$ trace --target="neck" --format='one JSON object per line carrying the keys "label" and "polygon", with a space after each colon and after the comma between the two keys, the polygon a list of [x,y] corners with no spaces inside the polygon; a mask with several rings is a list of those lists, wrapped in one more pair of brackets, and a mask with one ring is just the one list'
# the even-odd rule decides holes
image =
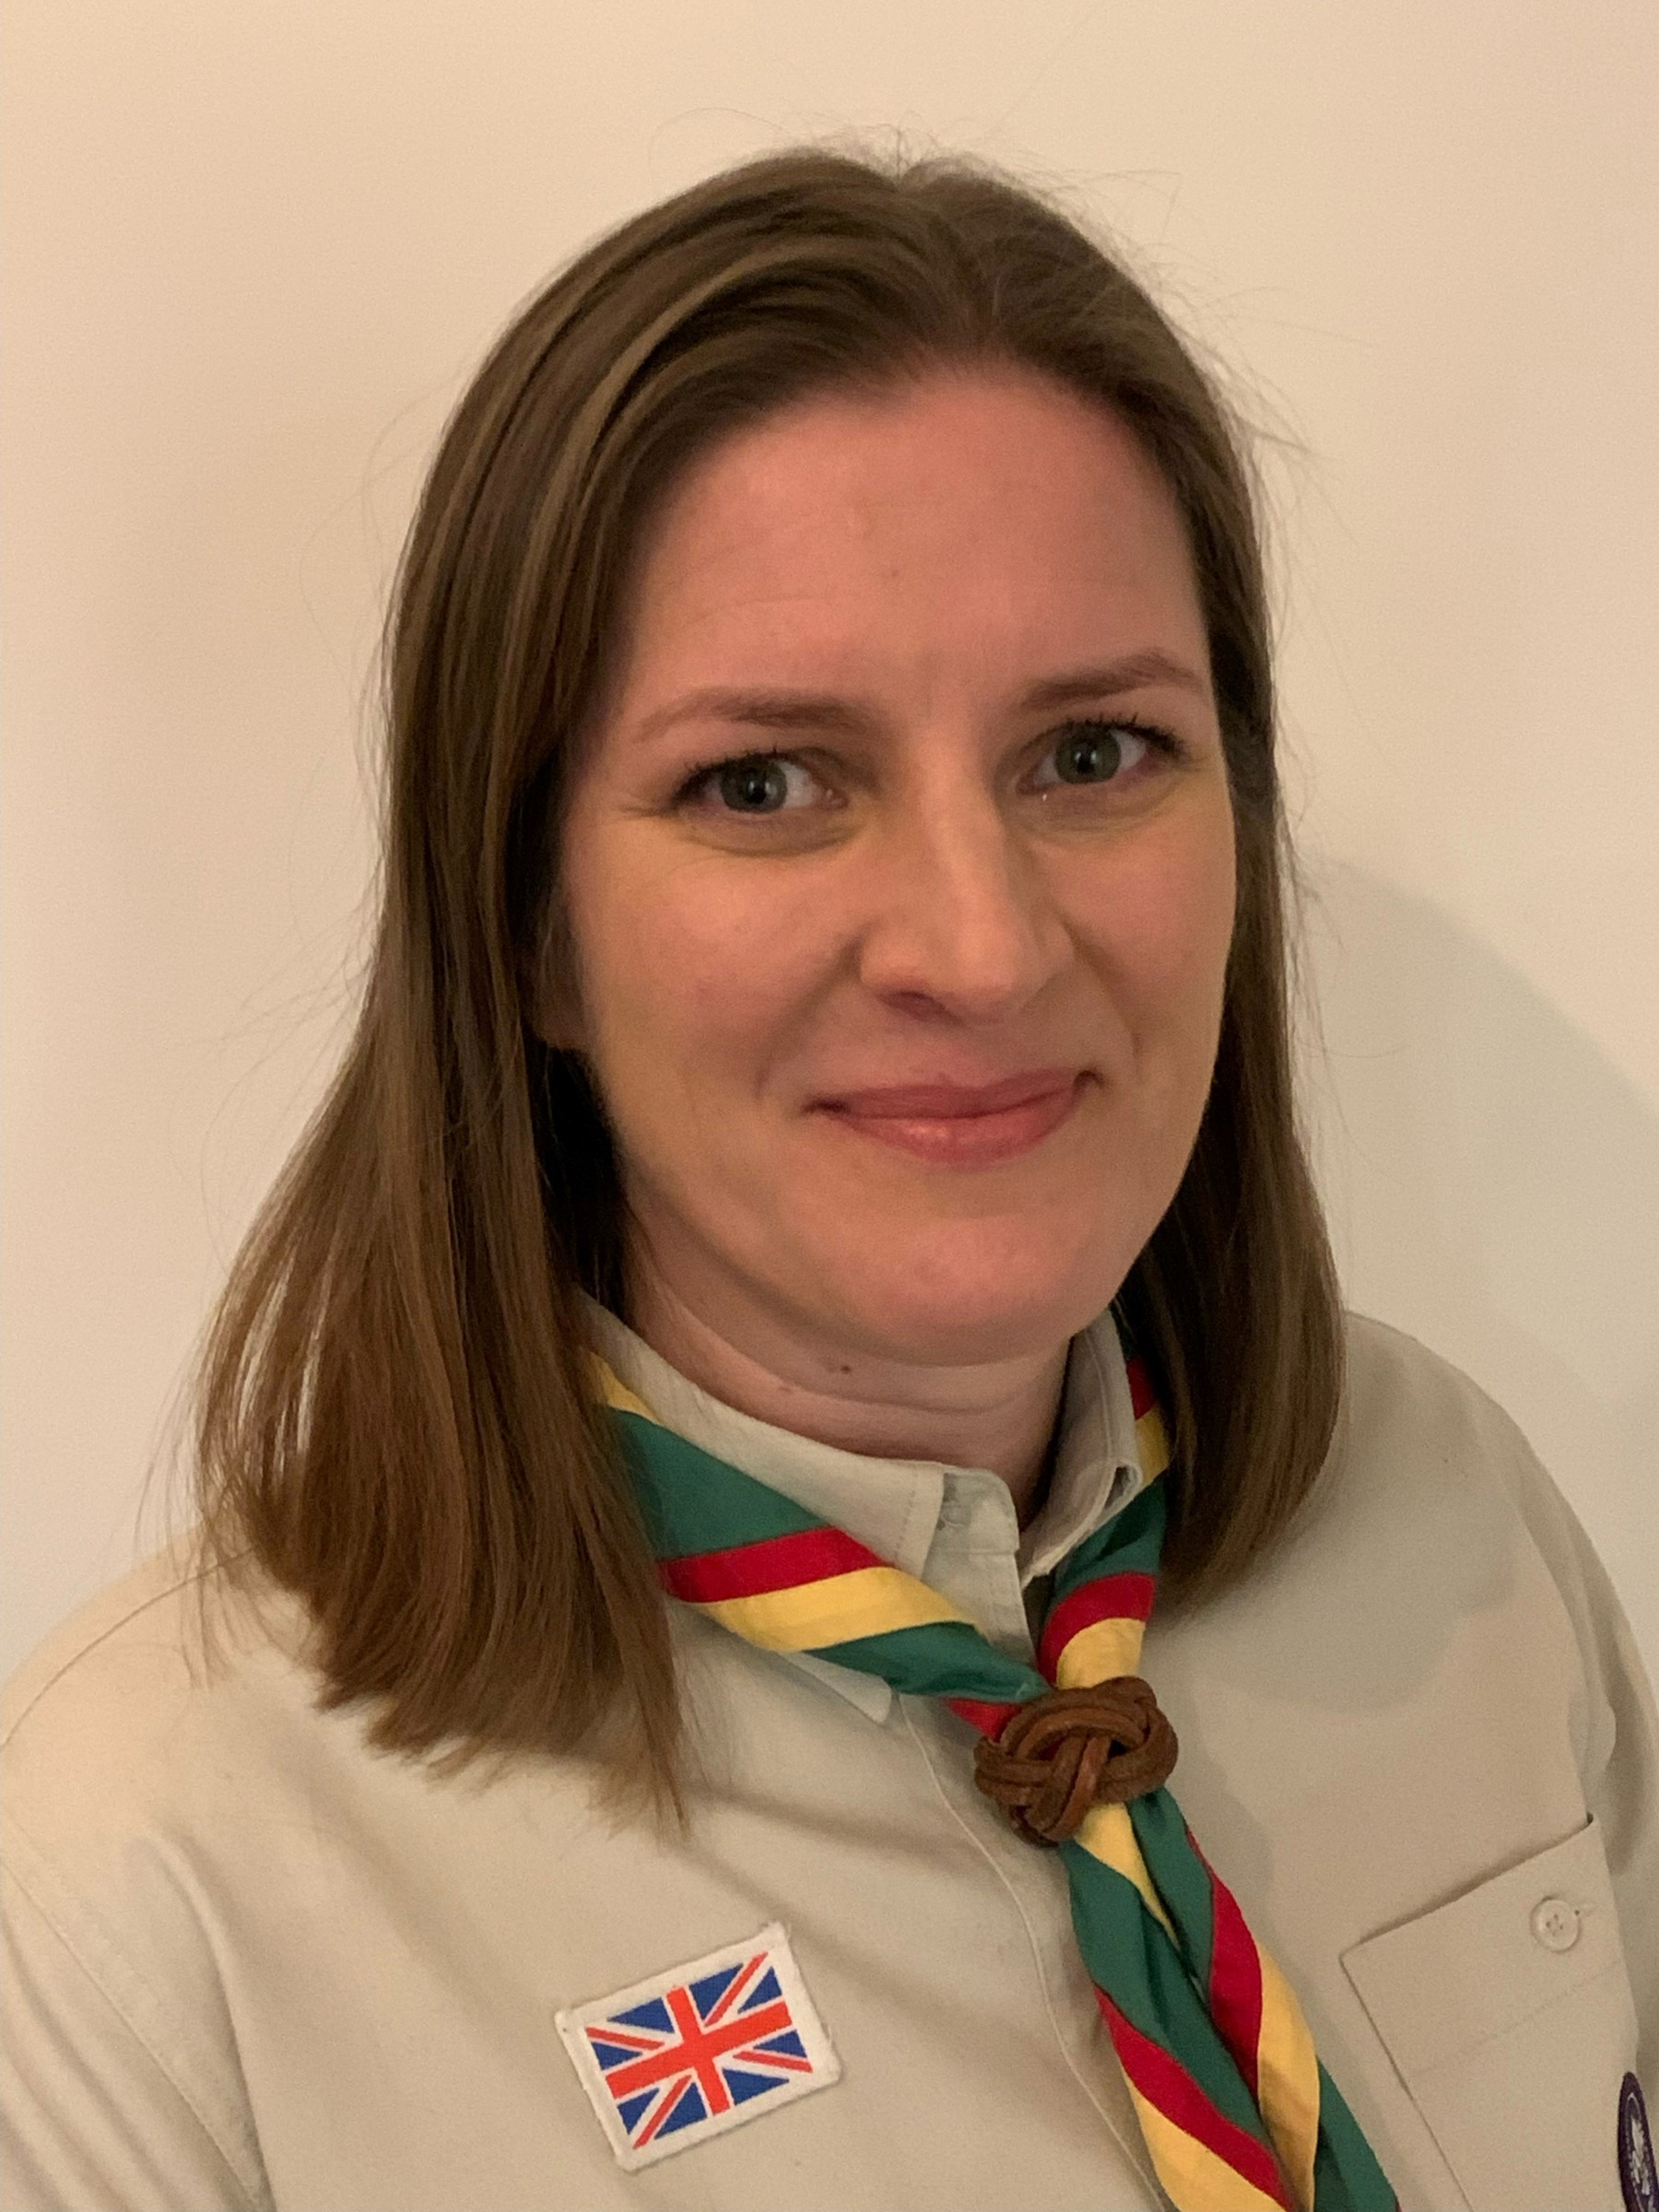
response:
{"label": "neck", "polygon": [[1037,1355],[969,1367],[921,1367],[797,1342],[767,1313],[712,1312],[704,1300],[695,1307],[658,1275],[642,1268],[630,1272],[628,1322],[640,1337],[687,1379],[724,1404],[775,1427],[860,1455],[989,1469],[1007,1484],[1022,1528],[1041,1504],[1052,1470],[1068,1343]]}

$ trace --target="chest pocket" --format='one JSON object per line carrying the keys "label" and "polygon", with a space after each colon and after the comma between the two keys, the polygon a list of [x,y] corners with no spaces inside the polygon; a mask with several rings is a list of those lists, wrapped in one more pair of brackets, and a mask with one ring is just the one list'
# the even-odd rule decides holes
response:
{"label": "chest pocket", "polygon": [[1620,2212],[1616,2120],[1621,2078],[1635,2064],[1637,2027],[1600,1832],[1593,1820],[1573,1835],[1448,1903],[1352,1947],[1341,1961],[1441,2154],[1475,2212],[1536,2212],[1546,2205],[1583,2212]]}

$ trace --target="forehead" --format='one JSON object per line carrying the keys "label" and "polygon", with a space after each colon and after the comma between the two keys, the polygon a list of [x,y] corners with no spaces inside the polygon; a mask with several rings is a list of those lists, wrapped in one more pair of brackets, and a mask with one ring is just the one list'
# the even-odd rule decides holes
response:
{"label": "forehead", "polygon": [[876,655],[928,638],[940,653],[1128,649],[1191,643],[1203,629],[1183,526],[1170,488],[1125,424],[1104,407],[1026,371],[945,371],[883,395],[821,394],[793,404],[703,453],[671,492],[639,553],[630,626],[636,656],[716,657],[724,653]]}

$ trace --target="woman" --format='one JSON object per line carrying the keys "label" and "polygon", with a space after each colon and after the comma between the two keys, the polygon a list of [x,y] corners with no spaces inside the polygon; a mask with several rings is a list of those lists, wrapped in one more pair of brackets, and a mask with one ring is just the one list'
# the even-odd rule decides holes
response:
{"label": "woman", "polygon": [[881,166],[808,148],[747,164],[641,215],[581,256],[505,333],[448,426],[406,548],[390,636],[391,786],[380,939],[353,1049],[236,1268],[206,1356],[199,1414],[203,1536],[138,1571],[37,1654],[11,1693],[12,2203],[66,2207],[893,2207],[1612,2206],[1643,2181],[1640,2082],[1659,2065],[1659,1727],[1619,1607],[1573,1518],[1504,1416],[1409,1340],[1343,1316],[1291,1111],[1267,618],[1247,476],[1217,398],[1147,296],[1059,211],[967,162]]}

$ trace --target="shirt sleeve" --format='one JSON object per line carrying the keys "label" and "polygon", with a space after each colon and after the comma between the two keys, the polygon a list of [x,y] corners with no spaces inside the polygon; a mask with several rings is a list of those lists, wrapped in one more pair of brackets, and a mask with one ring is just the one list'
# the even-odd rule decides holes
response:
{"label": "shirt sleeve", "polygon": [[0,1872],[0,1936],[5,1997],[4,2058],[0,2062],[0,2191],[8,2212],[268,2212],[272,2202],[260,2176],[238,2174],[201,2105],[133,2024],[119,1998],[84,1962],[83,1950],[28,1891],[14,1866]]}
{"label": "shirt sleeve", "polygon": [[1518,1506],[1555,1580],[1572,1623],[1584,1670],[1587,1694],[1578,1733],[1581,1776],[1586,1803],[1600,1830],[1618,1913],[1625,1960],[1639,2025],[1639,2073],[1650,2100],[1659,2100],[1659,1712],[1639,1648],[1611,1580],[1572,1509],[1529,1448],[1522,1444],[1512,1480]]}

